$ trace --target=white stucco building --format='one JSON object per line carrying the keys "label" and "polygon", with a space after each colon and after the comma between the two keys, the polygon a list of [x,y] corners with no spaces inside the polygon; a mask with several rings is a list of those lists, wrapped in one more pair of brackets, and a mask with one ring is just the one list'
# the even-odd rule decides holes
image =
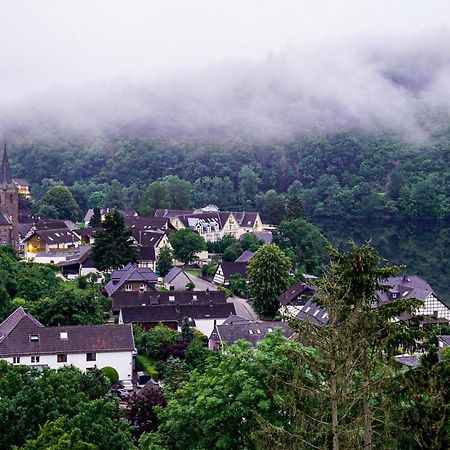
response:
{"label": "white stucco building", "polygon": [[7,318],[0,325],[0,359],[5,360],[12,364],[30,366],[38,368],[46,367],[57,369],[67,365],[72,365],[83,371],[97,368],[112,367],[118,372],[120,380],[132,380],[133,358],[135,351],[133,332],[131,325],[102,325],[45,327],[23,308],[19,307]]}

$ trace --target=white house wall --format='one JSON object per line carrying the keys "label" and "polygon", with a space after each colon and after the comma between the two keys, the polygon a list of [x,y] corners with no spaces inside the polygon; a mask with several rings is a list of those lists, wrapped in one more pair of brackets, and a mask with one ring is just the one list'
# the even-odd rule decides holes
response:
{"label": "white house wall", "polygon": [[215,320],[217,325],[221,325],[226,319],[227,318],[218,318],[212,319],[195,319],[195,328],[200,331],[206,336],[209,337],[211,334],[214,328],[214,322]]}
{"label": "white house wall", "polygon": [[[31,355],[27,356],[20,356],[20,364],[15,365],[36,366],[34,367],[46,366],[52,369],[58,369],[66,365],[72,365],[84,372],[88,369],[96,367],[100,369],[107,366],[112,367],[118,372],[120,380],[131,380],[132,376],[133,360],[133,353],[129,351],[122,352],[96,352],[96,361],[86,361],[86,353],[77,353],[67,354],[67,362],[61,363],[57,362],[57,354],[39,355],[40,359],[39,363],[31,363]],[[12,364],[13,362],[13,356],[6,358],[1,358]],[[38,356],[36,354],[32,356]]]}
{"label": "white house wall", "polygon": [[450,309],[431,292],[425,300],[423,306],[417,309],[416,314],[420,315],[424,315],[435,316],[440,318],[444,318],[450,321]]}

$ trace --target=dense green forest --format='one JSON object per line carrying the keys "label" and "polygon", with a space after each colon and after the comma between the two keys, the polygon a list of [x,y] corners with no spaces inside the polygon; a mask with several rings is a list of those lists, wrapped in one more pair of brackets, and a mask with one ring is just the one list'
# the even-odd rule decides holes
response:
{"label": "dense green forest", "polygon": [[137,209],[150,213],[157,207],[188,208],[213,203],[224,209],[259,209],[267,222],[278,223],[291,199],[299,198],[308,216],[319,218],[367,217],[374,218],[394,217],[441,220],[450,218],[450,144],[448,137],[450,132],[447,130],[429,137],[426,142],[410,142],[393,135],[366,135],[359,132],[345,132],[312,136],[272,144],[238,139],[218,139],[211,141],[189,138],[102,137],[85,139],[54,136],[50,138],[35,137],[17,138],[10,146],[12,169],[15,177],[31,181],[34,196],[39,200],[53,183],[62,182],[69,186],[81,210],[95,206],[114,206]]}

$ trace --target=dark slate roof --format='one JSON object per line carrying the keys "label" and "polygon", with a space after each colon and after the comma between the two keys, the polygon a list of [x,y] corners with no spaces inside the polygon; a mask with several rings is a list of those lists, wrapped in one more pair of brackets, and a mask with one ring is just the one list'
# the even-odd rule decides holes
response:
{"label": "dark slate roof", "polygon": [[73,243],[80,242],[80,237],[75,233],[71,231],[67,228],[62,229],[37,230],[36,233],[47,245],[66,243]]}
{"label": "dark slate roof", "polygon": [[396,298],[416,298],[420,300],[425,300],[427,296],[433,292],[432,287],[423,279],[415,275],[404,275],[402,276],[392,277],[383,283],[390,288],[388,292],[379,292],[378,295],[381,303],[390,302],[393,298],[392,294],[397,294]]}
{"label": "dark slate roof", "polygon": [[172,218],[186,215],[191,214],[194,212],[191,210],[177,210],[161,209],[157,209],[155,212],[154,217]]}
{"label": "dark slate roof", "polygon": [[156,254],[155,247],[143,246],[145,247],[139,247],[135,250],[137,250],[138,261],[156,261]]}
{"label": "dark slate roof", "polygon": [[249,322],[247,323],[235,323],[231,324],[225,323],[221,325],[216,325],[216,334],[219,338],[219,341],[231,345],[237,340],[242,339],[249,341],[255,347],[268,333],[273,331],[278,328],[281,328],[285,337],[288,337],[293,333],[286,322]]}
{"label": "dark slate roof", "polygon": [[108,296],[112,295],[124,284],[129,281],[142,281],[150,285],[156,283],[158,279],[157,275],[149,268],[142,268],[136,267],[130,263],[122,269],[113,271],[111,275],[111,280],[106,284],[104,289]]}
{"label": "dark slate roof", "polygon": [[[0,329],[9,330],[8,334],[0,341],[0,355],[5,356],[39,354],[64,353],[102,352],[116,351],[134,351],[134,339],[131,325],[108,325],[44,327],[28,313],[17,310],[0,325]],[[30,334],[38,335],[38,341],[30,341]],[[67,333],[67,338],[62,338],[61,333]]]}
{"label": "dark slate roof", "polygon": [[399,363],[408,367],[417,367],[420,365],[420,361],[418,356],[414,355],[396,355],[395,360]]}
{"label": "dark slate roof", "polygon": [[257,238],[265,243],[271,243],[273,239],[272,233],[267,231],[263,231],[259,232],[258,231],[254,231],[253,233]]}
{"label": "dark slate roof", "polygon": [[319,306],[315,303],[310,300],[304,305],[300,306],[300,310],[296,317],[303,320],[309,320],[313,323],[318,324],[327,324],[330,320],[328,314],[325,309]]}
{"label": "dark slate roof", "polygon": [[254,253],[248,250],[246,250],[234,261],[237,262],[248,262],[254,255]]}
{"label": "dark slate roof", "polygon": [[126,217],[125,220],[125,224],[132,232],[136,230],[140,230],[144,231],[149,230],[160,230],[164,229],[173,228],[168,218],[160,217]]}
{"label": "dark slate roof", "polygon": [[257,212],[233,212],[233,214],[240,226],[245,227],[254,227],[258,214]]}
{"label": "dark slate roof", "polygon": [[76,264],[82,264],[86,262],[90,257],[92,254],[92,246],[88,245],[81,245],[79,248],[79,253],[73,258],[58,263],[58,266],[62,267],[63,266],[68,266]]}
{"label": "dark slate roof", "polygon": [[222,323],[222,325],[225,324],[231,325],[232,324],[247,324],[251,322],[249,319],[243,318],[243,317],[232,314]]}
{"label": "dark slate roof", "polygon": [[138,215],[136,211],[134,210],[119,210],[119,211],[125,218],[132,217],[137,217]]}
{"label": "dark slate roof", "polygon": [[15,178],[14,180],[13,178],[13,182],[15,182],[20,185],[23,186],[30,186],[29,182],[27,180],[23,179],[19,179]]}
{"label": "dark slate roof", "polygon": [[19,223],[18,226],[19,235],[23,238],[25,237],[28,232],[29,232],[33,225],[33,223]]}
{"label": "dark slate roof", "polygon": [[103,230],[103,228],[101,227],[84,227],[86,228],[77,229],[76,232],[80,237],[87,236],[91,237],[95,236],[95,234]]}
{"label": "dark slate roof", "polygon": [[0,325],[0,342],[23,320],[21,319],[26,319],[32,322],[33,325],[37,327],[43,327],[43,325],[32,316],[28,314],[26,310],[22,307],[19,307],[3,321]]}
{"label": "dark slate roof", "polygon": [[165,234],[164,231],[158,230],[150,230],[132,229],[132,235],[138,245],[140,245],[148,247],[153,246],[151,247],[157,246],[164,237]]}
{"label": "dark slate roof", "polygon": [[211,302],[214,304],[222,304],[226,303],[226,297],[224,293],[217,291],[182,291],[146,292],[136,292],[116,291],[112,296],[112,311],[118,311],[123,308],[129,307],[155,305],[161,305],[198,304],[208,304]]}
{"label": "dark slate roof", "polygon": [[450,335],[438,335],[437,338],[446,346],[450,346]]}
{"label": "dark slate roof", "polygon": [[231,314],[235,314],[235,306],[231,303],[223,304],[196,304],[166,305],[158,305],[135,307],[129,307],[121,309],[122,319],[124,323],[148,323],[171,322],[178,322],[180,325],[185,318],[192,319],[213,319],[226,318]]}
{"label": "dark slate roof", "polygon": [[168,283],[172,282],[178,275],[183,274],[191,281],[192,281],[187,273],[182,270],[181,268],[177,267],[173,267],[169,272],[164,278],[164,281]]}
{"label": "dark slate roof", "polygon": [[224,276],[225,280],[229,281],[232,275],[236,273],[241,275],[244,279],[248,279],[247,270],[247,262],[234,262],[222,261],[220,265],[222,269]]}
{"label": "dark slate roof", "polygon": [[310,297],[316,292],[315,286],[309,285],[301,281],[299,281],[293,285],[288,288],[284,293],[280,295],[278,299],[281,305],[300,305],[305,304]]}

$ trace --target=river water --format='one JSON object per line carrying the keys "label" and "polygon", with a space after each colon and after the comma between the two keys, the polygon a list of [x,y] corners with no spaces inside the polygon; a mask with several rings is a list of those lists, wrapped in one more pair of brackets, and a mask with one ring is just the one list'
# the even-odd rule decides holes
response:
{"label": "river water", "polygon": [[340,249],[345,249],[347,240],[351,239],[359,243],[370,240],[380,255],[386,259],[392,264],[403,264],[407,266],[405,273],[422,277],[432,286],[438,297],[450,304],[450,224],[400,222],[373,223],[365,221],[350,220],[338,222],[334,221],[320,221],[314,221],[334,246]]}

